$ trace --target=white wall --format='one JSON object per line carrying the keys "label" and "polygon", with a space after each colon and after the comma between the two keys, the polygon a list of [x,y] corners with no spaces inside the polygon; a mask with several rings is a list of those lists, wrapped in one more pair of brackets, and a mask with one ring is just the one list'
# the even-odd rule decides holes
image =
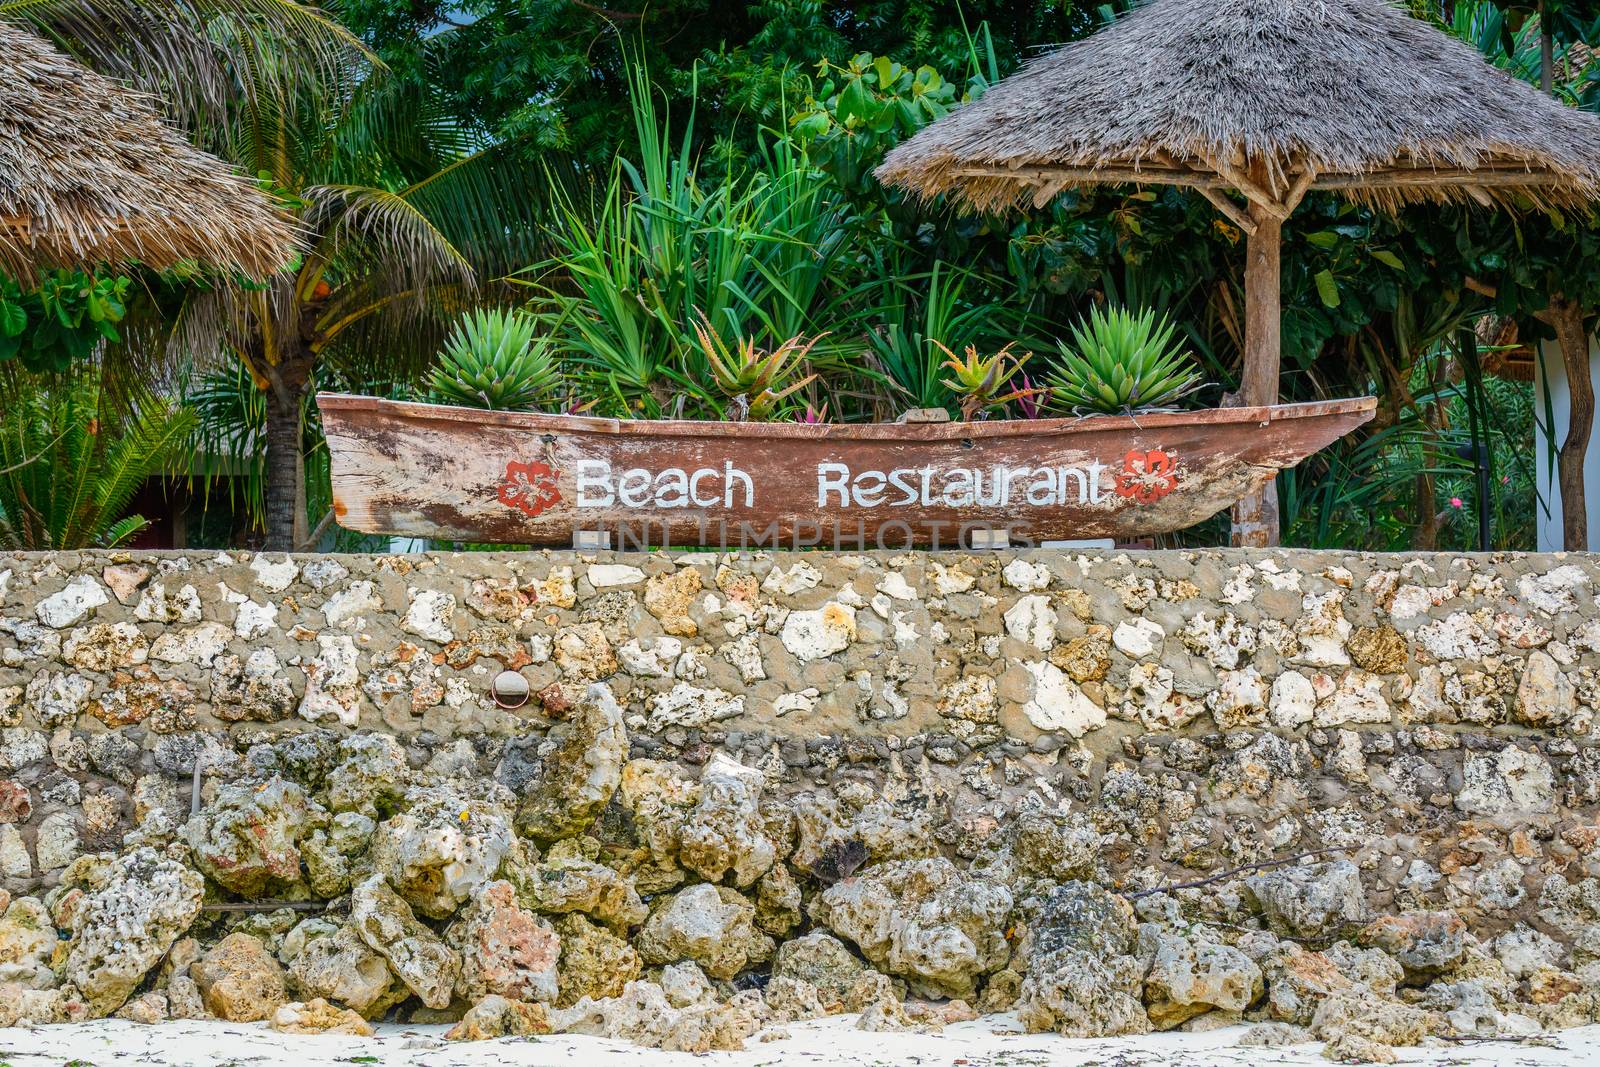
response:
{"label": "white wall", "polygon": [[[1557,551],[1562,549],[1561,499],[1545,434],[1537,429],[1532,444],[1536,455],[1539,501],[1536,515],[1537,531],[1537,550],[1542,551]],[[1535,419],[1542,426],[1545,416],[1544,391],[1548,388],[1555,422],[1554,440],[1557,449],[1566,436],[1569,413],[1569,391],[1562,356],[1554,341],[1545,344],[1536,379]],[[1600,551],[1600,418],[1597,418],[1586,459],[1585,474],[1589,551]],[[1590,373],[1596,392],[1600,396],[1600,338],[1591,350]]]}

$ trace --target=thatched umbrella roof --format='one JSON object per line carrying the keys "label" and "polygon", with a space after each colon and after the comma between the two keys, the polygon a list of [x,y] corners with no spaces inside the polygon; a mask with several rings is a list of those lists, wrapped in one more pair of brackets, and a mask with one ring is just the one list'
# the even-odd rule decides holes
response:
{"label": "thatched umbrella roof", "polygon": [[[1247,234],[1245,338],[1238,402],[1258,407],[1278,400],[1281,319],[1280,260],[1282,224],[1309,191],[1323,188],[1392,207],[1411,201],[1469,197],[1485,204],[1529,198],[1543,204],[1578,203],[1600,196],[1600,119],[1562,106],[1487,64],[1474,49],[1413,18],[1386,0],[1150,0],[1095,36],[1042,57],[893,150],[876,172],[880,179],[930,198],[942,194],[981,209],[1000,209],[1026,201],[1042,207],[1067,187],[1091,184],[1171,184],[1196,188]],[[1276,543],[1276,510],[1268,484],[1234,509],[1233,544]]]}
{"label": "thatched umbrella roof", "polygon": [[880,178],[930,197],[947,192],[981,209],[1004,208],[1029,197],[1042,201],[1070,185],[1111,181],[1181,184],[1213,191],[1257,184],[1278,204],[1289,200],[1297,181],[1391,204],[1420,199],[1511,197],[1522,193],[1555,203],[1589,199],[1600,189],[1600,119],[1563,106],[1484,62],[1477,50],[1407,15],[1385,0],[1152,0],[1091,38],[1046,55],[892,151],[878,172]]}
{"label": "thatched umbrella roof", "polygon": [[224,162],[197,149],[163,123],[148,98],[84,68],[29,31],[0,20],[0,272],[23,278],[42,268],[138,262],[160,270],[187,261],[262,278],[281,268],[292,255],[296,237],[289,221],[258,188]]}

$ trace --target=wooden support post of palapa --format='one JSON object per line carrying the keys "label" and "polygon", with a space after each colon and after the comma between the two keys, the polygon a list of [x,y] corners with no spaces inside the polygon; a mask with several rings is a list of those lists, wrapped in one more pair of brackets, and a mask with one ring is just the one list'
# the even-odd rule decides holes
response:
{"label": "wooden support post of palapa", "polygon": [[[1281,241],[1283,219],[1281,211],[1268,210],[1252,200],[1249,211],[1256,230],[1247,236],[1245,287],[1245,318],[1243,368],[1237,401],[1244,406],[1268,406],[1278,402],[1281,341]],[[1231,547],[1269,547],[1279,544],[1278,504],[1274,480],[1267,480],[1261,490],[1239,501],[1232,509]]]}

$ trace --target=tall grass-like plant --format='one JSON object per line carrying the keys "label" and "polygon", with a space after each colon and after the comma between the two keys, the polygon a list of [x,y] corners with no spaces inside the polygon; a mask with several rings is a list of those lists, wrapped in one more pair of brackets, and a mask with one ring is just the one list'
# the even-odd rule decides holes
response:
{"label": "tall grass-like plant", "polygon": [[429,380],[429,398],[441,403],[497,410],[533,410],[547,405],[556,398],[563,378],[552,360],[549,335],[538,336],[538,321],[522,312],[499,309],[481,309],[462,315],[439,355]]}
{"label": "tall grass-like plant", "polygon": [[[864,339],[865,353],[891,391],[893,404],[903,408],[932,408],[956,406],[960,399],[947,383],[945,363],[953,351],[990,348],[1017,336],[1024,324],[1018,310],[990,300],[969,298],[966,291],[972,273],[937,261],[926,273],[911,266],[911,255],[897,244],[874,249],[870,278],[847,294],[845,302],[853,313],[848,325]],[[891,419],[897,412],[887,409],[878,414]]]}
{"label": "tall grass-like plant", "polygon": [[757,165],[704,187],[697,178],[692,115],[680,143],[669,140],[666,117],[658,112],[646,71],[635,67],[631,82],[636,141],[632,156],[619,157],[609,178],[593,197],[563,196],[553,234],[555,254],[529,271],[558,346],[575,364],[586,394],[597,397],[600,410],[616,415],[721,414],[724,397],[711,386],[714,373],[695,329],[697,322],[724,346],[740,339],[770,350],[814,328],[849,230],[837,193],[796,147],[780,141],[765,146]]}
{"label": "tall grass-like plant", "polygon": [[59,378],[12,374],[0,381],[0,548],[51,551],[113,546],[127,540],[148,524],[141,516],[125,514],[129,504],[143,483],[183,451],[192,429],[193,413],[146,392],[123,405],[113,405],[101,383],[99,365],[86,364]]}
{"label": "tall grass-like plant", "polygon": [[1153,309],[1140,314],[1122,308],[1095,309],[1073,329],[1070,339],[1060,345],[1061,359],[1049,380],[1054,404],[1078,413],[1122,414],[1174,406],[1204,384],[1189,354],[1176,342],[1176,325],[1159,318]]}

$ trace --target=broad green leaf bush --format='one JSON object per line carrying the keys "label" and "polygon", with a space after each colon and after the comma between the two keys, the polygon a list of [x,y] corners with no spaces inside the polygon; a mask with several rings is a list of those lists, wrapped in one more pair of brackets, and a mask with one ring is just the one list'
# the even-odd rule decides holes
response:
{"label": "broad green leaf bush", "polygon": [[103,385],[100,366],[87,362],[62,375],[38,376],[10,372],[0,379],[0,548],[51,551],[113,546],[127,540],[147,524],[141,516],[127,514],[128,505],[142,485],[183,453],[193,428],[194,414],[147,391],[115,404]]}
{"label": "broad green leaf bush", "polygon": [[16,359],[31,372],[64,372],[74,363],[87,359],[103,342],[118,343],[121,339],[117,327],[126,314],[130,279],[120,276],[105,276],[79,271],[57,270],[43,274],[36,285],[27,287],[17,280],[0,275],[0,361]]}

